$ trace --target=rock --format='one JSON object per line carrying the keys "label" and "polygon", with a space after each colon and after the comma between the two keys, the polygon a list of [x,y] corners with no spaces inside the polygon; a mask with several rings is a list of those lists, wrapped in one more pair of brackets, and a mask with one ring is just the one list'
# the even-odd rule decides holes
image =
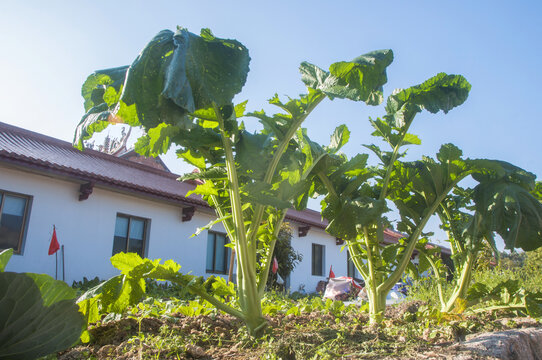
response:
{"label": "rock", "polygon": [[206,353],[204,349],[196,345],[188,344],[185,349],[186,353],[195,358],[200,358],[206,356]]}
{"label": "rock", "polygon": [[542,328],[525,328],[498,332],[481,334],[468,338],[466,342],[452,346],[457,350],[462,352],[467,351],[480,355],[505,360],[542,360]]}

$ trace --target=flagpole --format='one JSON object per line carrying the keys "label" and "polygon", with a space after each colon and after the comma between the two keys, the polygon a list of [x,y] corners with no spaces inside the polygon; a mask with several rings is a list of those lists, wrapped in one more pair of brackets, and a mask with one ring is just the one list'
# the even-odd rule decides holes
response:
{"label": "flagpole", "polygon": [[58,280],[58,255],[56,251],[55,254],[55,280]]}
{"label": "flagpole", "polygon": [[62,245],[61,248],[62,265],[62,280],[65,281],[65,271],[64,258],[65,260],[64,253],[64,245]]}
{"label": "flagpole", "polygon": [[53,232],[51,238],[51,240],[49,246],[48,255],[52,255],[54,252],[55,256],[55,280],[58,280],[58,251],[60,248],[56,235],[56,227],[53,223]]}

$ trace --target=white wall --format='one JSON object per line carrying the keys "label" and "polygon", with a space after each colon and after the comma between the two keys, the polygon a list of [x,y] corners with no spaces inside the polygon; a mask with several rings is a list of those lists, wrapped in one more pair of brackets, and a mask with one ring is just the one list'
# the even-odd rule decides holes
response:
{"label": "white wall", "polygon": [[[26,238],[21,255],[14,255],[5,271],[46,273],[54,277],[55,273],[55,256],[47,255],[53,227],[56,224],[59,243],[65,246],[65,274],[67,283],[82,280],[84,276],[91,279],[97,276],[101,279],[106,279],[119,273],[110,263],[112,252],[114,231],[117,213],[150,219],[150,235],[148,239],[146,255],[150,258],[172,259],[182,266],[181,272],[205,276],[207,237],[207,230],[196,237],[190,237],[198,227],[203,227],[213,219],[214,215],[197,210],[191,221],[181,222],[181,207],[127,195],[96,187],[87,200],[79,201],[79,184],[42,175],[33,174],[10,168],[0,167],[0,190],[9,191],[33,196],[28,223]],[[292,223],[293,236],[292,247],[303,254],[303,261],[297,265],[290,277],[291,291],[297,291],[300,284],[304,284],[306,292],[314,292],[318,281],[327,279],[331,264],[337,277],[347,274],[347,258],[346,251],[340,251],[342,246],[335,245],[335,238],[327,235],[324,230],[312,227],[305,237],[298,238],[298,224]],[[325,245],[324,276],[312,276],[311,270],[312,243]],[[225,232],[221,223],[213,226],[213,231]],[[59,265],[59,279],[63,275]]]}
{"label": "white wall", "polygon": [[[181,222],[181,211],[179,207],[126,195],[95,187],[93,192],[87,200],[79,201],[79,184],[40,175],[35,175],[8,168],[0,167],[0,189],[32,196],[33,200],[28,221],[28,228],[21,255],[13,255],[5,271],[46,273],[55,276],[55,255],[47,256],[53,225],[56,225],[59,243],[65,246],[65,269],[66,281],[69,285],[75,280],[81,280],[85,276],[90,279],[96,276],[103,280],[119,273],[110,263],[116,217],[119,213],[150,219],[150,234],[147,247],[147,257],[152,258],[172,259],[182,265],[181,272],[205,276],[205,263],[207,240],[207,232],[202,232],[199,236],[190,238],[196,228],[206,225],[213,217],[198,210],[190,222]],[[213,230],[224,231],[219,223]],[[59,279],[62,271],[59,264]]]}
{"label": "white wall", "polygon": [[[306,236],[302,237],[298,237],[298,231],[299,225],[292,223],[293,236],[291,241],[292,247],[303,255],[303,259],[295,268],[290,276],[290,288],[292,292],[298,291],[301,284],[305,284],[305,292],[310,293],[315,292],[317,284],[320,280],[327,280],[329,273],[330,266],[332,266],[333,271],[337,277],[347,275],[347,256],[346,249],[341,251],[342,245],[336,245],[335,238],[330,236],[322,229],[311,227]],[[325,245],[324,258],[324,271],[323,276],[312,276],[312,244]]]}

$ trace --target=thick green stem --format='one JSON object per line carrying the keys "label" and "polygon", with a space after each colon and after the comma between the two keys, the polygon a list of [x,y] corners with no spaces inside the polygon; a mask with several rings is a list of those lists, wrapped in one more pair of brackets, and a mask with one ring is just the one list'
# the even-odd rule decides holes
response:
{"label": "thick green stem", "polygon": [[321,171],[317,173],[318,178],[320,179],[330,194],[336,198],[338,198],[338,195],[335,189],[333,184],[329,178]]}
{"label": "thick green stem", "polygon": [[432,205],[428,208],[425,217],[423,218],[409,238],[407,246],[397,267],[383,283],[378,286],[378,290],[386,293],[390,291],[393,286],[397,283],[403,274],[410,260],[416,245],[426,225],[430,218],[435,212],[440,204],[451,190],[463,179],[471,173],[467,172],[456,178],[449,187],[444,190],[435,200]]}
{"label": "thick green stem", "polygon": [[[322,93],[319,98],[313,101],[305,111],[289,128],[283,139],[279,143],[267,170],[263,180],[265,184],[270,184],[276,171],[278,165],[289,144],[290,141],[293,137],[298,129],[308,116],[326,96]],[[252,221],[249,230],[248,240],[250,244],[255,243],[255,239],[259,225],[262,220],[265,208],[262,204],[258,204],[255,209]]]}
{"label": "thick green stem", "polygon": [[360,273],[364,280],[365,282],[368,278],[368,270],[365,265],[362,261],[361,251],[358,246],[360,246],[358,242],[353,242],[349,241],[348,243],[347,241],[349,252],[350,250],[351,255],[351,259],[353,262],[356,268]]}
{"label": "thick green stem", "polygon": [[[204,291],[203,289],[189,285],[188,288],[189,291],[199,296],[213,305],[219,309],[231,315],[239,318],[244,320],[246,316],[242,312],[224,303],[218,299]],[[158,280],[165,280],[184,286],[186,285],[185,281],[178,272],[177,274],[165,275],[161,273],[159,277],[150,277]]]}
{"label": "thick green stem", "polygon": [[456,288],[448,300],[445,304],[441,309],[442,312],[448,312],[452,311],[458,298],[466,298],[466,293],[470,284],[472,275],[472,268],[474,264],[475,254],[468,252],[466,260],[462,269],[461,270],[461,274],[456,285]]}
{"label": "thick green stem", "polygon": [[232,211],[232,217],[236,240],[236,250],[238,261],[238,291],[241,310],[245,322],[251,334],[258,332],[261,328],[265,327],[266,322],[262,315],[260,298],[257,288],[255,257],[249,251],[247,244],[240,194],[240,190],[231,140],[227,134],[224,125],[224,121],[219,110],[218,106],[214,105],[215,113],[218,119],[225,155],[226,167],[229,184],[229,193]]}
{"label": "thick green stem", "polygon": [[384,294],[366,286],[367,295],[369,300],[369,306],[370,324],[378,324],[382,322],[384,312],[386,308],[386,299],[387,293]]}
{"label": "thick green stem", "polygon": [[367,227],[363,228],[366,249],[367,253],[368,277],[366,280],[366,286],[365,286],[369,299],[369,311],[371,323],[379,323],[382,318],[382,313],[385,308],[385,299],[384,304],[382,307],[381,300],[381,295],[377,290],[377,284],[378,280],[376,276],[374,261],[375,261],[372,250],[372,246],[369,239],[369,235]]}

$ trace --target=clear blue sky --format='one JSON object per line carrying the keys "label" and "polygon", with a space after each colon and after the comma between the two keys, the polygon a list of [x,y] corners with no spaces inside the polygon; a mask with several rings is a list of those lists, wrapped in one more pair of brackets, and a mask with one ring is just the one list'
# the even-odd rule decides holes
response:
{"label": "clear blue sky", "polygon": [[[542,128],[539,106],[542,102],[542,2],[534,0],[516,1],[485,0],[433,1],[297,1],[100,1],[25,1],[1,0],[0,5],[0,70],[3,83],[0,89],[1,121],[70,141],[83,110],[80,88],[87,75],[98,69],[130,64],[145,44],[159,31],[180,25],[197,34],[202,27],[209,27],[219,37],[238,39],[248,47],[252,59],[247,84],[237,100],[249,99],[248,110],[265,108],[265,101],[274,94],[294,96],[305,91],[298,72],[299,63],[306,60],[326,69],[332,62],[350,59],[375,49],[392,48],[396,59],[389,68],[385,97],[395,88],[415,85],[441,71],[464,75],[472,85],[471,95],[465,104],[446,115],[425,114],[416,119],[411,131],[421,137],[422,145],[409,150],[409,159],[417,159],[423,154],[434,155],[442,143],[453,142],[470,158],[494,158],[511,162],[542,177],[540,147]],[[327,143],[331,132],[339,124],[346,123],[352,131],[351,141],[344,151],[350,155],[363,151],[360,145],[373,142],[367,117],[383,115],[382,107],[370,108],[363,104],[338,100],[324,103],[305,123],[311,137],[318,142]],[[178,173],[184,170],[171,158],[166,159],[169,167]]]}

